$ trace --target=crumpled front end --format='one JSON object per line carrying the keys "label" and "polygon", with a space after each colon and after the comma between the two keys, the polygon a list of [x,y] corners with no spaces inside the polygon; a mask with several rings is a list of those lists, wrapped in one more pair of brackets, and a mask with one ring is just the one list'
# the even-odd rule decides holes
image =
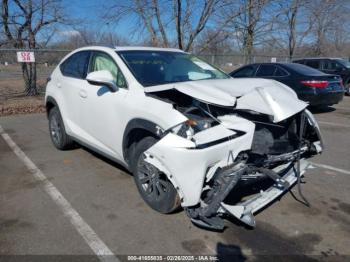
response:
{"label": "crumpled front end", "polygon": [[[254,124],[244,119],[240,119],[242,124],[237,121],[237,131],[230,130],[222,126],[218,126],[208,129],[196,134],[192,141],[172,133],[166,135],[146,152],[147,157],[146,161],[155,166],[167,175],[177,189],[182,199],[182,206],[193,206],[199,203],[205,182],[210,180],[218,169],[232,165],[240,152],[245,151],[250,149],[252,143],[254,132]],[[207,133],[212,133],[213,130],[217,132],[209,136],[205,139]]]}
{"label": "crumpled front end", "polygon": [[[163,130],[163,134],[160,140],[145,152],[146,157],[145,161],[151,164],[165,174],[175,187],[182,201],[182,205],[193,222],[200,226],[213,229],[221,229],[225,226],[222,218],[228,215],[236,217],[249,226],[255,226],[254,214],[266,206],[294,186],[300,179],[309,166],[306,160],[314,155],[322,152],[323,145],[319,127],[311,113],[300,102],[294,114],[290,107],[284,117],[278,116],[278,107],[283,105],[278,103],[266,92],[257,90],[255,94],[261,97],[261,102],[265,102],[265,107],[270,107],[270,111],[262,112],[263,106],[254,110],[246,109],[254,102],[252,98],[243,96],[237,99],[236,108],[213,105],[191,98],[179,92],[173,90],[163,94],[157,94],[160,99],[164,96],[172,98],[177,110],[184,114],[189,120],[168,130]],[[257,187],[259,191],[249,190],[243,193],[242,187],[251,189]]]}

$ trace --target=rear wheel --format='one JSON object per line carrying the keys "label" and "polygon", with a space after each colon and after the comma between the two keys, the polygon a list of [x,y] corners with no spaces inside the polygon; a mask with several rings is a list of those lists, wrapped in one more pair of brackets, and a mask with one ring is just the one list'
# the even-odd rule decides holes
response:
{"label": "rear wheel", "polygon": [[349,96],[350,96],[350,81],[348,81],[345,86],[345,94]]}
{"label": "rear wheel", "polygon": [[139,142],[136,146],[133,157],[131,161],[133,170],[134,178],[136,184],[139,192],[146,203],[153,209],[161,213],[169,213],[173,212],[179,208],[180,204],[180,199],[178,194],[176,190],[165,174],[151,164],[145,161],[146,157],[144,152],[154,144],[158,141],[152,137],[146,137]]}
{"label": "rear wheel", "polygon": [[73,141],[66,133],[63,121],[59,110],[58,107],[55,107],[50,110],[49,115],[49,126],[50,136],[53,143],[56,148],[60,150],[64,150],[72,148],[74,142]]}

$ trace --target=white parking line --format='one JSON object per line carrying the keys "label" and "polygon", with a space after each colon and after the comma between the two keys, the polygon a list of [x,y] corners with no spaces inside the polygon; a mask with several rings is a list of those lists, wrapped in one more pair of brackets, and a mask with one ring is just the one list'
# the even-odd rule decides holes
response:
{"label": "white parking line", "polygon": [[342,124],[335,123],[331,122],[319,121],[317,121],[318,123],[322,125],[322,124],[325,125],[329,125],[343,127],[350,128],[350,125]]}
{"label": "white parking line", "polygon": [[52,199],[70,221],[70,222],[101,261],[119,261],[112,252],[107,246],[98,236],[94,231],[83,219],[79,214],[71,205],[51,182],[47,178],[42,172],[27,156],[16,144],[0,125],[0,133],[3,138],[9,146],[17,156],[24,164],[28,168],[29,172],[33,175],[35,179],[41,182],[45,191]]}
{"label": "white parking line", "polygon": [[322,168],[327,169],[341,173],[345,174],[350,175],[350,171],[342,169],[327,165],[315,163],[313,162],[309,162],[313,165],[317,167],[321,167]]}

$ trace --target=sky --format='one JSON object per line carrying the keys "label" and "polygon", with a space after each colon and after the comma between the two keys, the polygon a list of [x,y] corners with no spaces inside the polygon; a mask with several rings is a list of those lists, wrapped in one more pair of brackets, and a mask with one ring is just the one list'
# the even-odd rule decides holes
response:
{"label": "sky", "polygon": [[98,17],[96,17],[96,10],[102,9],[101,8],[104,2],[105,3],[113,2],[113,0],[108,0],[104,1],[98,0],[63,0],[64,5],[67,13],[75,18],[92,21],[94,22],[98,22]]}
{"label": "sky", "polygon": [[[114,5],[113,4],[123,5],[123,3],[130,4],[130,0],[62,0],[66,8],[65,12],[74,19],[79,19],[83,21],[88,21],[89,27],[92,31],[113,32],[125,39],[131,42],[137,43],[143,40],[142,34],[135,33],[135,23],[137,22],[137,18],[131,14],[126,16],[125,16],[116,23],[107,24],[101,17],[110,10],[103,7]],[[175,39],[175,26],[171,27],[167,27],[168,39],[171,41]],[[62,29],[68,32],[62,32],[61,35],[67,34],[65,35],[74,34],[72,27],[66,27]],[[202,7],[202,2],[198,1],[197,5],[200,9],[195,9],[194,12],[199,12]],[[199,14],[198,16],[194,15],[192,19],[194,19],[196,24]],[[162,19],[165,24],[169,17]],[[211,24],[210,20],[207,25],[208,29]],[[164,4],[162,8],[167,8]],[[158,2],[162,5],[162,1]]]}
{"label": "sky", "polygon": [[94,29],[105,31],[111,30],[116,32],[120,35],[127,36],[129,31],[131,30],[130,21],[126,21],[126,19],[122,20],[116,25],[110,25],[105,23],[101,17],[106,10],[102,7],[115,3],[121,4],[124,1],[129,1],[127,0],[63,0],[66,9],[66,13],[67,13],[74,19],[78,19],[83,21],[87,21]]}

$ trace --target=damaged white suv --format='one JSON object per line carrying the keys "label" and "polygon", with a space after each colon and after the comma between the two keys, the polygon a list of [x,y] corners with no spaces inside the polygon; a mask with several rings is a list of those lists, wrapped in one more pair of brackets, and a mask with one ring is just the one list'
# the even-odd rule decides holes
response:
{"label": "damaged white suv", "polygon": [[142,197],[149,206],[162,213],[170,213],[182,206],[194,224],[213,229],[223,229],[225,216],[234,216],[250,226],[255,226],[254,214],[280,196],[298,182],[308,166],[306,159],[321,152],[323,147],[319,128],[312,114],[306,109],[307,104],[299,100],[294,91],[279,82],[262,79],[234,79],[218,69],[190,54],[176,49],[133,47],[85,47],[68,54],[52,73],[46,88],[46,105],[52,142],[59,149],[67,149],[76,141],[123,165],[132,172],[138,189]]}

